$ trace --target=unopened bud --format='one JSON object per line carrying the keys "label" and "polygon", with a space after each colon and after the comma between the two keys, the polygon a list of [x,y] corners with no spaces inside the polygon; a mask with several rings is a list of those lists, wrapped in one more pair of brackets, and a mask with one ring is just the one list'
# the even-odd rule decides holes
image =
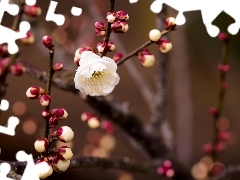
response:
{"label": "unopened bud", "polygon": [[55,117],[51,117],[49,120],[49,128],[55,128],[58,124],[58,119]]}
{"label": "unopened bud", "polygon": [[124,11],[118,11],[114,14],[116,14],[116,19],[119,21],[125,21],[129,19],[129,15]]}
{"label": "unopened bud", "polygon": [[117,63],[118,62],[122,59],[123,55],[120,53],[116,53],[115,55],[114,53],[113,60]]}
{"label": "unopened bud", "polygon": [[90,119],[90,118],[94,116],[94,114],[90,112],[84,112],[83,114],[82,112],[81,119],[82,121],[86,121]]}
{"label": "unopened bud", "polygon": [[116,47],[114,43],[113,45],[113,42],[108,42],[108,51],[110,52],[114,51]]}
{"label": "unopened bud", "polygon": [[212,144],[206,143],[208,144],[204,144],[202,147],[203,151],[206,153],[211,153],[213,149]]}
{"label": "unopened bud", "polygon": [[49,105],[51,101],[51,97],[50,96],[45,94],[45,95],[40,96],[39,99],[41,105],[44,106],[44,107]]}
{"label": "unopened bud", "polygon": [[29,16],[32,17],[36,17],[40,16],[42,12],[41,8],[37,5],[31,6],[25,5],[24,8],[24,13]]}
{"label": "unopened bud", "polygon": [[62,63],[55,63],[53,66],[53,70],[56,71],[61,71],[63,68],[64,67]]}
{"label": "unopened bud", "polygon": [[74,57],[74,62],[78,67],[79,65],[80,59],[76,57]]}
{"label": "unopened bud", "polygon": [[172,44],[169,40],[163,39],[165,40],[161,40],[158,42],[159,48],[159,50],[163,53],[168,53],[172,48]]}
{"label": "unopened bud", "polygon": [[49,36],[45,36],[42,38],[42,42],[45,46],[47,48],[50,50],[53,50],[54,46],[53,41],[52,43],[52,38]]}
{"label": "unopened bud", "polygon": [[175,30],[176,28],[176,22],[175,24],[176,19],[173,17],[168,17],[165,22],[165,29],[168,30]]}
{"label": "unopened bud", "polygon": [[26,69],[23,65],[22,63],[16,63],[10,66],[10,72],[14,75],[19,76],[23,74],[26,70]]}
{"label": "unopened bud", "polygon": [[102,53],[104,50],[106,46],[107,45],[103,42],[101,42],[97,44],[97,48],[98,52]]}
{"label": "unopened bud", "polygon": [[49,119],[52,115],[50,111],[48,110],[43,110],[42,113],[42,117],[45,119]]}
{"label": "unopened bud", "polygon": [[226,64],[219,64],[218,66],[218,70],[219,70],[226,73],[230,70],[230,66]]}
{"label": "unopened bud", "polygon": [[111,29],[116,33],[124,33],[128,31],[129,27],[127,23],[126,22],[116,21],[118,22],[114,22],[111,26]]}
{"label": "unopened bud", "polygon": [[40,91],[39,87],[35,86],[33,86],[29,88],[28,89],[26,92],[26,96],[31,99],[37,99],[39,97],[39,93]]}
{"label": "unopened bud", "polygon": [[51,111],[52,115],[56,116],[59,120],[62,120],[67,118],[68,116],[68,115],[67,111],[63,108],[56,108]]}
{"label": "unopened bud", "polygon": [[25,44],[29,44],[27,45],[32,44],[35,42],[35,38],[34,37],[33,32],[29,31],[25,34],[28,35],[26,37],[21,39],[21,42]]}
{"label": "unopened bud", "polygon": [[81,59],[81,54],[85,51],[89,51],[93,52],[93,49],[90,47],[81,47],[83,48],[78,48],[75,53],[75,58],[80,59]]}
{"label": "unopened bud", "polygon": [[229,42],[229,36],[225,33],[221,32],[220,34],[219,32],[218,38],[220,41],[225,42]]}
{"label": "unopened bud", "polygon": [[155,61],[155,56],[153,55],[143,55],[141,59],[140,60],[142,66],[145,67],[152,67],[154,65]]}
{"label": "unopened bud", "polygon": [[56,161],[51,165],[53,165],[53,169],[57,172],[61,173],[66,171],[68,168],[70,164],[70,160],[63,160],[59,159],[56,163]]}
{"label": "unopened bud", "polygon": [[113,12],[108,12],[107,15],[106,19],[109,23],[113,23],[114,22],[116,18],[116,14]]}
{"label": "unopened bud", "polygon": [[61,127],[56,131],[53,133],[53,136],[55,136],[62,142],[66,142],[66,143],[71,141],[73,139],[74,135],[74,133],[70,127],[66,126],[63,126]]}
{"label": "unopened bud", "polygon": [[152,41],[157,42],[161,37],[161,32],[157,29],[152,29],[149,33],[149,39]]}
{"label": "unopened bud", "polygon": [[35,165],[35,169],[37,170],[39,178],[42,179],[44,179],[51,175],[53,173],[53,169],[51,165],[47,162],[42,160],[38,160],[40,161],[37,161]]}
{"label": "unopened bud", "polygon": [[36,151],[40,153],[44,152],[48,147],[49,142],[48,139],[44,138],[39,138],[39,139],[35,141],[34,146]]}
{"label": "unopened bud", "polygon": [[69,147],[65,146],[63,146],[59,148],[58,151],[58,157],[62,160],[70,160],[71,159],[73,155],[72,151]]}

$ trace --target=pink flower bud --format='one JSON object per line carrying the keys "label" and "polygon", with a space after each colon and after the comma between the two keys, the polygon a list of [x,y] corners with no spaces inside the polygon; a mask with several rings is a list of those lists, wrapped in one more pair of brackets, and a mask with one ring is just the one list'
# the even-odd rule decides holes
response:
{"label": "pink flower bud", "polygon": [[35,38],[34,37],[33,32],[29,31],[25,34],[28,35],[26,37],[21,39],[21,42],[25,44],[28,44],[29,45],[34,43],[35,42]]}
{"label": "pink flower bud", "polygon": [[221,32],[220,34],[219,32],[218,38],[220,41],[225,42],[229,42],[229,36],[225,33]]}
{"label": "pink flower bud", "polygon": [[117,63],[118,62],[122,59],[123,55],[120,53],[116,53],[115,55],[114,53],[113,60]]}
{"label": "pink flower bud", "polygon": [[26,5],[24,7],[24,13],[29,16],[32,17],[36,17],[40,16],[42,12],[40,7],[39,6],[35,4],[34,6],[30,6]]}
{"label": "pink flower bud", "polygon": [[10,72],[14,75],[19,76],[23,74],[26,70],[26,69],[23,65],[22,63],[16,63],[10,66]]}
{"label": "pink flower bud", "polygon": [[40,89],[40,88],[36,86],[33,86],[29,88],[28,89],[26,92],[26,96],[31,99],[37,99],[39,97]]}
{"label": "pink flower bud", "polygon": [[53,173],[53,169],[51,165],[47,162],[42,160],[40,160],[36,162],[35,166],[38,173],[38,175],[40,179],[44,179],[49,176]]}
{"label": "pink flower bud", "polygon": [[90,112],[84,112],[83,114],[82,112],[81,119],[82,121],[86,121],[90,119],[90,118],[94,116],[94,114]]}
{"label": "pink flower bud", "polygon": [[149,33],[149,39],[152,41],[157,42],[161,37],[161,32],[157,29],[152,29]]}
{"label": "pink flower bud", "polygon": [[117,20],[120,21],[125,21],[129,19],[129,15],[124,11],[118,11],[114,14],[117,14],[115,15]]}
{"label": "pink flower bud", "polygon": [[52,43],[52,38],[49,36],[45,36],[42,38],[42,42],[45,46],[47,48],[50,50],[53,50],[54,46],[53,41]]}
{"label": "pink flower bud", "polygon": [[219,132],[219,136],[218,134],[219,140],[223,140],[224,141],[228,139],[229,139],[230,135],[229,132]]}
{"label": "pink flower bud", "polygon": [[74,57],[74,62],[78,67],[79,65],[80,59],[79,59],[76,57]]}
{"label": "pink flower bud", "polygon": [[90,120],[89,118],[87,122],[89,127],[93,129],[98,128],[100,125],[100,121],[97,117],[93,116],[95,117],[91,117]]}
{"label": "pink flower bud", "polygon": [[107,15],[106,19],[109,23],[113,23],[114,22],[116,18],[116,14],[113,12],[108,12]]}
{"label": "pink flower bud", "polygon": [[218,114],[217,109],[215,107],[211,107],[209,110],[210,115],[215,116]]}
{"label": "pink flower bud", "polygon": [[56,108],[52,110],[51,111],[52,115],[56,116],[59,120],[62,120],[67,118],[68,116],[68,115],[67,111],[63,108]]}
{"label": "pink flower bud", "polygon": [[81,47],[83,48],[78,48],[75,53],[75,58],[80,59],[81,59],[81,56],[82,52],[86,51],[90,51],[93,52],[93,49],[90,47]]}
{"label": "pink flower bud", "polygon": [[106,27],[104,23],[102,22],[96,22],[95,25],[95,31],[97,36],[104,36],[106,33]]}
{"label": "pink flower bud", "polygon": [[203,151],[206,153],[211,153],[213,149],[212,144],[208,143],[206,145],[205,143],[202,147]]}
{"label": "pink flower bud", "polygon": [[58,151],[58,157],[62,160],[70,160],[71,159],[73,155],[72,151],[69,147],[65,146],[63,146],[59,148]]}
{"label": "pink flower bud", "polygon": [[118,21],[114,22],[111,26],[112,31],[114,31],[116,33],[124,33],[128,31],[129,27],[127,23],[125,22]]}
{"label": "pink flower bud", "polygon": [[110,52],[114,51],[116,47],[114,43],[113,45],[113,42],[108,42],[108,51]]}
{"label": "pink flower bud", "polygon": [[219,64],[218,66],[218,70],[219,70],[226,73],[230,70],[230,66],[226,64]]}
{"label": "pink flower bud", "polygon": [[61,127],[56,131],[53,133],[53,136],[55,136],[62,142],[66,142],[66,143],[71,141],[73,139],[74,135],[74,133],[70,127],[66,126],[63,126]]}
{"label": "pink flower bud", "polygon": [[63,160],[59,159],[59,160],[54,162],[53,164],[52,162],[53,169],[57,172],[61,173],[66,171],[68,168],[70,164],[70,160]]}
{"label": "pink flower bud", "polygon": [[140,62],[142,66],[147,68],[148,67],[152,67],[154,65],[155,61],[155,56],[153,55],[143,55],[141,59],[140,58]]}
{"label": "pink flower bud", "polygon": [[42,112],[42,116],[44,119],[48,119],[52,116],[51,112],[47,110],[43,110]]}
{"label": "pink flower bud", "polygon": [[163,53],[168,53],[172,48],[172,44],[169,40],[163,39],[165,40],[161,40],[158,42],[159,48],[159,50]]}
{"label": "pink flower bud", "polygon": [[44,107],[49,105],[51,101],[51,97],[50,96],[45,94],[45,95],[40,96],[39,99],[41,105],[44,106]]}
{"label": "pink flower bud", "polygon": [[97,44],[97,48],[98,52],[102,53],[104,50],[106,46],[107,45],[103,42],[101,42]]}
{"label": "pink flower bud", "polygon": [[106,25],[102,22],[96,22],[95,25],[95,29],[99,31],[106,31]]}
{"label": "pink flower bud", "polygon": [[165,22],[165,29],[168,30],[175,30],[176,28],[176,22],[175,24],[176,19],[173,17],[168,17]]}
{"label": "pink flower bud", "polygon": [[34,146],[36,151],[40,153],[45,152],[48,147],[49,143],[48,139],[44,138],[39,138],[39,139],[35,141]]}
{"label": "pink flower bud", "polygon": [[62,63],[55,63],[53,66],[54,71],[61,71],[63,68],[64,67]]}
{"label": "pink flower bud", "polygon": [[50,117],[49,122],[49,128],[55,128],[58,124],[58,119],[55,117]]}

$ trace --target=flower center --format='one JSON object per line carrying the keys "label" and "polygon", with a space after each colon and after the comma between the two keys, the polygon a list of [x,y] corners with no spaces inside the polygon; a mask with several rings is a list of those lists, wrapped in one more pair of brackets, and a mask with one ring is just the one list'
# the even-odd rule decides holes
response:
{"label": "flower center", "polygon": [[91,77],[83,80],[82,82],[87,86],[88,90],[96,93],[100,93],[103,92],[103,89],[106,89],[111,86],[115,78],[112,72],[106,71],[108,70],[104,70],[102,71],[94,71]]}

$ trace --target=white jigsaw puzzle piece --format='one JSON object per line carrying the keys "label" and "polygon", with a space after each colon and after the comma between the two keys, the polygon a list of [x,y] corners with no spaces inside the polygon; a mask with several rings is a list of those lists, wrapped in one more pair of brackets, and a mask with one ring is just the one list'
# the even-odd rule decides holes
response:
{"label": "white jigsaw puzzle piece", "polygon": [[162,9],[162,5],[165,4],[173,8],[178,11],[178,13],[176,17],[176,24],[179,25],[183,25],[186,21],[185,17],[182,13],[190,11],[202,10],[201,11],[203,22],[209,35],[212,37],[216,37],[219,33],[220,31],[218,27],[212,24],[212,23],[217,16],[223,11],[233,18],[235,19],[235,23],[231,24],[228,28],[229,33],[234,35],[237,34],[240,28],[240,13],[239,9],[240,5],[240,1],[238,0],[227,0],[229,1],[223,0],[180,0],[182,1],[176,0],[154,0],[150,7],[151,10],[155,13],[159,13]]}
{"label": "white jigsaw puzzle piece", "polygon": [[19,119],[17,117],[13,116],[11,116],[10,118],[9,116],[8,123],[7,127],[1,126],[0,124],[0,133],[6,134],[7,135],[14,136],[15,134],[15,129],[16,127],[19,123]]}
{"label": "white jigsaw puzzle piece", "polygon": [[[29,23],[24,21],[20,23],[19,32],[16,32],[11,29],[4,26],[0,25],[0,44],[7,43],[8,45],[8,51],[10,54],[14,54],[18,52],[18,47],[16,43],[16,40],[23,38],[24,38],[28,35],[25,34],[30,30],[30,25]],[[5,11],[12,15],[17,15],[19,11],[19,7],[17,5],[13,4],[9,4],[9,0],[1,0],[0,3],[0,24],[2,21],[2,19]],[[31,4],[34,2],[36,2],[36,0],[26,0],[26,3]]]}
{"label": "white jigsaw puzzle piece", "polygon": [[9,163],[4,163],[6,162],[0,164],[0,180],[14,180],[14,179],[7,177],[7,175],[10,171],[11,169],[11,167]]}
{"label": "white jigsaw puzzle piece", "polygon": [[65,21],[65,17],[61,14],[55,14],[55,10],[57,6],[58,2],[54,1],[51,1],[50,3],[46,17],[47,22],[48,21],[52,21],[54,22],[59,26],[63,25]]}
{"label": "white jigsaw puzzle piece", "polygon": [[21,162],[25,162],[26,160],[27,164],[26,166],[23,174],[21,180],[40,180],[39,177],[37,168],[34,162],[34,160],[32,154],[28,154],[24,151],[18,151],[16,155],[16,159]]}

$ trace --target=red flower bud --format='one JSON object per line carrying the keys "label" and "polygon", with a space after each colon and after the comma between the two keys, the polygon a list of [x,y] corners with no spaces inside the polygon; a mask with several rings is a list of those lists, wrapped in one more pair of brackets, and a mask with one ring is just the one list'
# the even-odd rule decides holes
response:
{"label": "red flower bud", "polygon": [[61,71],[63,68],[64,67],[62,63],[55,63],[53,66],[54,71]]}
{"label": "red flower bud", "polygon": [[50,50],[53,50],[54,46],[53,41],[52,43],[52,38],[49,36],[45,36],[42,38],[42,42],[45,46],[47,48]]}

